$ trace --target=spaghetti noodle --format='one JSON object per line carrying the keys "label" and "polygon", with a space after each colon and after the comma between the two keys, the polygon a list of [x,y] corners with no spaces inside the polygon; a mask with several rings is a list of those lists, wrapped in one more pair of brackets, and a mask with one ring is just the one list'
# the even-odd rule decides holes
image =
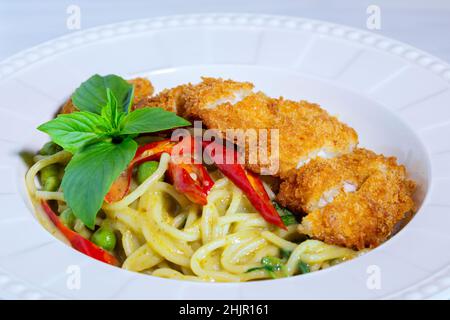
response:
{"label": "spaghetti noodle", "polygon": [[[290,256],[284,258],[284,272],[281,276],[290,276],[301,273],[298,266],[300,262],[308,265],[311,271],[318,270],[339,262],[355,257],[358,252],[315,240],[307,240],[297,233],[297,225],[289,225],[285,231],[268,223],[257,213],[241,190],[218,172],[210,172],[216,182],[208,195],[208,203],[204,207],[192,202],[163,179],[169,164],[170,156],[165,153],[161,156],[158,169],[140,185],[133,181],[130,193],[117,202],[102,204],[102,214],[97,218],[96,225],[111,227],[118,236],[119,244],[113,253],[121,263],[122,268],[160,277],[195,281],[234,282],[271,278],[273,274],[261,266],[261,260],[265,257],[283,258],[282,251],[290,252]],[[62,212],[66,207],[63,190],[51,192],[38,190],[36,186],[36,177],[43,168],[56,163],[64,165],[70,160],[72,154],[62,151],[53,155],[40,157],[26,174],[26,186],[37,210],[38,216],[43,225],[59,238],[65,240],[48,221],[39,205],[41,200],[53,200],[57,202],[58,211]],[[86,237],[90,236],[90,231],[77,219],[78,232]]]}

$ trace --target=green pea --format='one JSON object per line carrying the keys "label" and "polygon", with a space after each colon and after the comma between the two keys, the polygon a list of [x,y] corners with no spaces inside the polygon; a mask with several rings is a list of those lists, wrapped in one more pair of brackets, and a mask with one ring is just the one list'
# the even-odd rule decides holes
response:
{"label": "green pea", "polygon": [[44,145],[39,152],[40,155],[52,155],[62,150],[62,148],[58,145],[50,141],[45,144]]}
{"label": "green pea", "polygon": [[137,175],[137,177],[138,183],[141,184],[156,171],[159,165],[160,164],[156,161],[150,161],[142,163],[138,168]]}
{"label": "green pea", "polygon": [[61,182],[59,178],[54,176],[50,176],[52,177],[47,178],[44,183],[43,188],[44,191],[48,191],[53,192],[58,190],[60,183]]}
{"label": "green pea", "polygon": [[60,176],[59,178],[60,169],[59,165],[55,164],[53,164],[43,168],[40,173],[40,178],[42,186],[43,184],[43,189],[46,191],[56,191],[60,185],[61,181]]}
{"label": "green pea", "polygon": [[111,251],[115,248],[116,242],[116,237],[113,231],[105,227],[101,227],[92,235],[91,240],[93,242],[106,250]]}
{"label": "green pea", "polygon": [[42,170],[40,172],[40,178],[42,183],[43,183],[50,177],[59,175],[59,166],[56,164],[52,164],[42,168]]}
{"label": "green pea", "polygon": [[66,226],[72,230],[75,224],[76,218],[73,212],[70,208],[67,208],[61,213],[59,217],[62,223]]}
{"label": "green pea", "polygon": [[43,180],[43,190],[52,192],[57,191],[60,185],[61,181],[61,179],[57,176],[50,176]]}

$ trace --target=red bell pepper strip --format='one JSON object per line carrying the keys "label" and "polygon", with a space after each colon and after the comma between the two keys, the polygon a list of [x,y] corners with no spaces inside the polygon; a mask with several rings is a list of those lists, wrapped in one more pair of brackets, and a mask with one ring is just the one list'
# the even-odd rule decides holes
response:
{"label": "red bell pepper strip", "polygon": [[[168,139],[163,141],[153,142],[139,148],[138,149],[134,158],[126,170],[118,177],[105,197],[105,201],[109,203],[117,201],[121,199],[128,193],[134,166],[143,162],[152,160],[159,159],[162,153],[169,153],[175,156],[181,156],[179,163],[176,163],[171,160],[169,163],[168,173],[172,180],[175,188],[193,202],[203,205],[207,204],[207,195],[214,183],[203,165],[194,163],[193,159],[195,142],[193,138],[189,139],[184,138],[181,142],[172,141]],[[186,150],[189,146],[189,154],[182,154],[181,152]],[[179,150],[180,154],[174,155],[174,152]],[[187,163],[183,157],[188,158]],[[180,147],[175,150],[175,146]]]}
{"label": "red bell pepper strip", "polygon": [[171,160],[168,169],[168,174],[176,190],[183,194],[190,200],[195,203],[202,205],[207,205],[207,196],[210,190],[213,186],[214,182],[209,175],[205,167],[200,163],[195,163],[196,148],[200,143],[197,144],[195,138],[185,138],[174,147],[171,153]]}
{"label": "red bell pepper strip", "polygon": [[250,202],[266,221],[283,229],[287,229],[282,220],[279,214],[271,202],[269,197],[259,177],[255,174],[248,171],[237,161],[238,155],[235,149],[231,151],[231,155],[233,156],[232,163],[227,163],[226,159],[229,159],[230,150],[215,142],[208,142],[204,141],[203,145],[211,158],[220,171],[238,187],[244,192]]}
{"label": "red bell pepper strip", "polygon": [[179,142],[172,141],[169,139],[164,140],[152,142],[138,148],[135,155],[134,159],[131,161],[130,166],[134,167],[133,166],[150,160],[159,159],[162,153],[171,153],[172,149]]}
{"label": "red bell pepper strip", "polygon": [[176,190],[185,195],[190,200],[195,203],[202,205],[207,205],[207,196],[214,183],[214,182],[209,175],[205,167],[201,164],[183,164],[185,163],[176,164],[170,161],[168,171],[174,186]]}
{"label": "red bell pepper strip", "polygon": [[120,200],[128,193],[129,189],[131,183],[132,173],[134,166],[143,162],[152,160],[157,159],[165,152],[170,153],[173,147],[177,143],[167,139],[166,140],[158,141],[147,144],[138,148],[136,152],[135,156],[131,162],[128,167],[114,182],[105,197],[105,202],[110,203],[115,202]]}
{"label": "red bell pepper strip", "polygon": [[113,255],[86,239],[63,224],[45,200],[41,200],[41,204],[44,210],[49,218],[60,232],[66,237],[71,244],[74,249],[91,257],[102,262],[113,265],[118,266],[119,262]]}

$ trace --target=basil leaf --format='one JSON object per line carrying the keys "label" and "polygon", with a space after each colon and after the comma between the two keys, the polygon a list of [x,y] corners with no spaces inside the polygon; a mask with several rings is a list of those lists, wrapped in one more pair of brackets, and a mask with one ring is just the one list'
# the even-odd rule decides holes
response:
{"label": "basil leaf", "polygon": [[109,129],[109,124],[99,115],[88,112],[73,112],[75,113],[59,115],[54,119],[47,122],[39,126],[38,130],[45,132],[51,137],[54,142],[62,147],[69,152],[74,153],[84,146],[95,141],[97,141],[105,137],[106,133]]}
{"label": "basil leaf", "polygon": [[298,223],[295,216],[291,211],[286,208],[280,206],[276,201],[272,201],[273,204],[275,208],[278,212],[284,224],[287,226],[294,224],[298,224]]}
{"label": "basil leaf", "polygon": [[267,257],[262,258],[261,262],[262,266],[260,267],[256,267],[248,269],[246,272],[247,273],[258,270],[264,270],[273,278],[287,277],[288,276],[286,267],[283,263],[283,261],[278,258],[270,256],[265,256]]}
{"label": "basil leaf", "polygon": [[131,110],[131,109],[133,102],[135,90],[135,87],[133,83],[131,86],[131,88],[126,99],[123,104],[124,109],[123,109],[126,114],[128,114]]}
{"label": "basil leaf", "polygon": [[81,84],[79,88],[77,88],[72,96],[72,101],[77,108],[82,111],[87,111],[100,114],[103,107],[106,106],[108,101],[107,96],[107,88],[109,88],[117,100],[120,110],[127,113],[132,102],[134,90],[132,85],[122,78],[116,75],[101,76],[96,74]]}
{"label": "basil leaf", "polygon": [[121,110],[119,110],[117,100],[112,92],[108,87],[107,90],[107,102],[106,106],[103,107],[101,112],[101,116],[109,121],[113,130],[118,128],[119,124],[119,120],[121,119]]}
{"label": "basil leaf", "polygon": [[280,249],[280,254],[282,258],[282,259],[287,260],[288,260],[290,256],[292,253],[292,251],[287,249],[281,248]]}
{"label": "basil leaf", "polygon": [[301,261],[298,263],[298,267],[300,271],[302,274],[309,273],[310,271],[310,270],[309,266],[305,263]]}
{"label": "basil leaf", "polygon": [[281,259],[275,257],[269,256],[267,256],[263,258],[262,257],[261,264],[264,266],[274,272],[282,270],[284,267],[284,265]]}
{"label": "basil leaf", "polygon": [[294,224],[298,224],[298,223],[293,215],[282,215],[281,218],[285,226],[293,225]]}
{"label": "basil leaf", "polygon": [[80,219],[84,224],[93,230],[95,223],[95,218],[103,203],[105,196],[110,189],[112,184],[116,179],[125,169],[133,158],[137,149],[137,143],[131,139],[126,139],[117,145],[111,142],[104,141],[90,145],[75,154],[67,166],[63,177],[62,184],[65,199],[68,205],[73,211],[76,217]]}
{"label": "basil leaf", "polygon": [[131,134],[148,133],[171,129],[173,128],[187,126],[191,124],[190,122],[180,117],[173,113],[160,108],[141,108],[143,109],[138,109],[126,115],[121,124],[121,134]]}
{"label": "basil leaf", "polygon": [[266,267],[252,267],[254,268],[250,268],[244,273],[248,273],[259,270],[266,270],[267,272]]}

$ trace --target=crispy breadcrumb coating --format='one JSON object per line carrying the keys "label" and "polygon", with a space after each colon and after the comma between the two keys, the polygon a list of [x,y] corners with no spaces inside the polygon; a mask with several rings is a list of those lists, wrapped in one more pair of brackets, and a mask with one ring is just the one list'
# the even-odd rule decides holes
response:
{"label": "crispy breadcrumb coating", "polygon": [[[254,156],[248,146],[248,138],[244,142],[247,168],[260,174],[263,168],[272,167],[275,162],[280,163],[276,175],[282,176],[287,174],[290,170],[297,167],[318,156],[331,157],[351,152],[358,142],[358,138],[355,131],[316,105],[304,101],[296,102],[282,98],[274,99],[267,96],[261,92],[252,93],[253,85],[248,82],[240,82],[211,78],[202,78],[202,82],[196,85],[190,84],[163,91],[146,102],[145,106],[153,107],[158,106],[171,111],[191,120],[202,120],[204,125],[210,129],[215,129],[226,139],[226,129],[278,129],[279,137],[279,152],[272,154],[269,147],[272,141],[270,131],[267,136],[260,136],[258,131],[259,146]],[[257,161],[250,161],[256,157]]]}
{"label": "crispy breadcrumb coating", "polygon": [[69,114],[73,112],[78,111],[78,110],[74,105],[71,98],[69,98],[61,108],[59,112],[57,113],[64,114]]}
{"label": "crispy breadcrumb coating", "polygon": [[358,137],[355,130],[340,121],[335,117],[330,115],[316,104],[305,101],[296,102],[281,98],[276,100],[276,104],[278,111],[276,126],[280,131],[280,176],[285,176],[291,169],[299,167],[311,159],[322,156],[328,158],[333,157],[351,152],[356,146],[358,142]]}
{"label": "crispy breadcrumb coating", "polygon": [[[278,175],[279,171],[279,167],[276,163],[280,161],[277,153],[271,154],[271,129],[277,129],[275,122],[278,112],[273,100],[261,92],[257,92],[248,95],[233,105],[226,103],[220,105],[213,109],[205,109],[201,111],[201,119],[206,127],[216,129],[221,137],[233,142],[240,146],[245,158],[245,164],[247,168],[257,173],[261,173],[262,169],[267,169],[274,168],[274,174]],[[279,151],[279,145],[276,145],[276,151]]]}
{"label": "crispy breadcrumb coating", "polygon": [[[405,167],[397,164],[395,157],[385,157],[364,149],[357,149],[353,152],[334,159],[315,159],[298,170],[293,170],[287,179],[282,182],[276,199],[280,204],[289,208],[294,211],[307,213],[299,227],[300,232],[329,243],[356,249],[371,248],[376,247],[390,236],[398,223],[404,218],[406,213],[414,211],[414,202],[412,198],[415,187],[415,183],[407,179]],[[336,191],[331,198],[324,197],[331,190]],[[353,185],[356,189],[346,190],[345,184]]]}
{"label": "crispy breadcrumb coating", "polygon": [[156,95],[143,100],[133,108],[136,109],[146,107],[159,107],[164,109],[168,111],[174,112],[180,115],[184,113],[184,106],[185,102],[184,95],[184,90],[192,85],[189,84],[185,85],[181,85],[174,88],[169,89],[165,89]]}
{"label": "crispy breadcrumb coating", "polygon": [[232,106],[244,98],[252,92],[253,84],[246,82],[238,82],[231,80],[225,80],[213,78],[202,77],[202,82],[196,85],[185,87],[184,94],[185,103],[183,116],[190,118],[195,118],[202,119],[203,110],[210,110],[222,105],[227,105]]}
{"label": "crispy breadcrumb coating", "polygon": [[140,77],[139,77],[132,79],[128,80],[128,82],[134,85],[134,97],[133,104],[136,104],[140,102],[140,101],[153,95],[154,91],[154,88],[152,84],[148,79]]}
{"label": "crispy breadcrumb coating", "polygon": [[214,108],[204,109],[200,112],[200,117],[206,127],[217,129],[224,133],[228,129],[270,129],[274,127],[276,117],[278,113],[272,99],[261,92],[257,92],[248,95],[234,104],[228,103],[221,104]]}
{"label": "crispy breadcrumb coating", "polygon": [[[133,105],[138,105],[136,104],[143,103],[141,101],[145,100],[154,93],[154,87],[148,79],[139,77],[127,81],[134,85],[134,94]],[[64,114],[72,113],[79,110],[74,106],[71,97],[62,107],[59,113]]]}

